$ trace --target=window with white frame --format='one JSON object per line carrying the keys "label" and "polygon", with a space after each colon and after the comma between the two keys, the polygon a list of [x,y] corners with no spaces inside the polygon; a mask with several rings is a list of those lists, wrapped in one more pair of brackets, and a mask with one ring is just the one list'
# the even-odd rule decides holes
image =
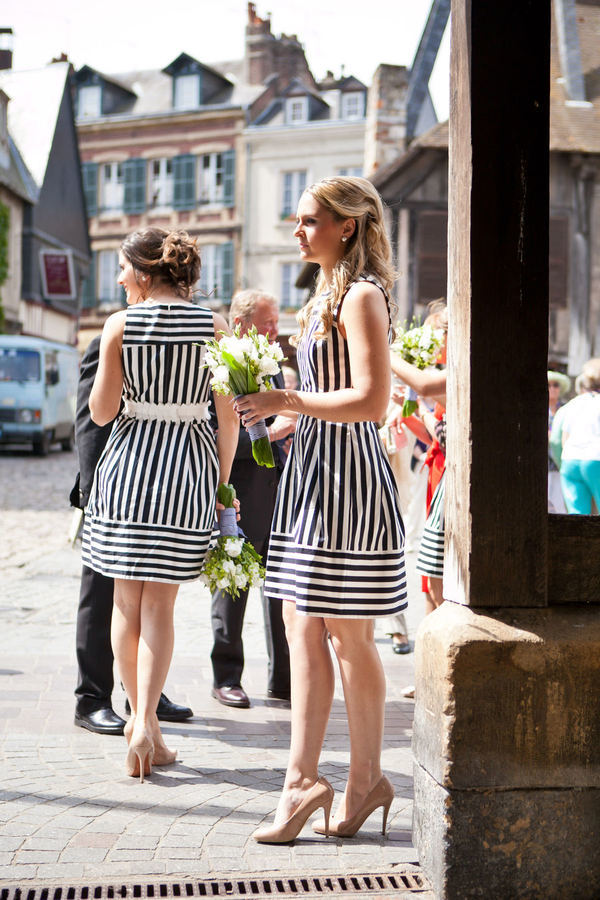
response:
{"label": "window with white frame", "polygon": [[122,212],[124,201],[124,180],[123,165],[114,161],[113,163],[105,163],[101,165],[100,190],[100,210],[103,212]]}
{"label": "window with white frame", "polygon": [[123,289],[117,282],[119,275],[118,250],[99,250],[97,256],[98,300],[100,304],[115,305],[120,303],[123,295]]}
{"label": "window with white frame", "polygon": [[364,92],[347,92],[342,94],[341,111],[341,117],[344,119],[359,119],[364,117]]}
{"label": "window with white frame", "polygon": [[286,98],[285,109],[285,119],[286,123],[291,125],[304,123],[308,121],[308,96]]}
{"label": "window with white frame", "polygon": [[148,202],[150,207],[154,209],[170,208],[173,204],[173,187],[174,183],[173,174],[173,159],[165,158],[150,161],[149,166],[148,189]]}
{"label": "window with white frame", "polygon": [[100,85],[81,86],[78,91],[78,108],[77,117],[79,120],[89,118],[97,118],[101,116],[101,111],[102,89]]}
{"label": "window with white frame", "polygon": [[282,308],[299,308],[304,305],[306,298],[306,289],[295,287],[296,281],[302,269],[302,263],[298,262],[292,263],[285,263],[281,265],[281,292],[280,299]]}
{"label": "window with white frame", "polygon": [[175,77],[174,92],[174,108],[179,110],[198,108],[200,100],[200,87],[198,74],[189,74]]}
{"label": "window with white frame", "polygon": [[224,199],[224,178],[223,155],[222,153],[201,154],[199,162],[199,205],[222,204]]}
{"label": "window with white frame", "polygon": [[337,169],[337,175],[343,176],[362,177],[363,173],[363,169],[362,166],[350,166],[348,167],[342,167]]}
{"label": "window with white frame", "polygon": [[295,216],[297,207],[300,197],[305,189],[307,180],[307,173],[305,169],[283,173],[282,188],[281,218],[289,218]]}

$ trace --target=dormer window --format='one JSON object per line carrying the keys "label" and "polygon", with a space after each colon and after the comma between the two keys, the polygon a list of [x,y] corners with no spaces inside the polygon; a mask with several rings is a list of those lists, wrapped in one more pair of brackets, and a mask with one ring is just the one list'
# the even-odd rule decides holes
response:
{"label": "dormer window", "polygon": [[101,117],[102,89],[101,85],[88,85],[79,87],[78,94],[78,120],[97,118]]}
{"label": "dormer window", "polygon": [[350,120],[355,119],[362,119],[364,116],[364,96],[363,92],[359,91],[355,92],[342,93],[341,104],[341,115],[342,119]]}
{"label": "dormer window", "polygon": [[196,73],[176,76],[174,86],[174,108],[178,110],[195,109],[200,105],[200,76]]}
{"label": "dormer window", "polygon": [[285,106],[285,114],[286,124],[291,125],[304,123],[308,121],[308,97],[305,96],[287,98]]}

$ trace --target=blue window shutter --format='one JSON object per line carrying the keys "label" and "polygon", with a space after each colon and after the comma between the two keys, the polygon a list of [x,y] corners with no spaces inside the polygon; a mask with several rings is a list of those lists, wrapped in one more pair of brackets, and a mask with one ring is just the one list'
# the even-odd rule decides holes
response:
{"label": "blue window shutter", "polygon": [[182,210],[193,209],[196,205],[196,158],[192,155],[182,155],[173,158],[173,177],[174,181],[173,194],[173,205],[175,209]]}
{"label": "blue window shutter", "polygon": [[234,253],[233,242],[229,241],[219,246],[219,253],[220,257],[219,262],[220,273],[219,296],[221,300],[229,303],[233,294],[234,270]]}
{"label": "blue window shutter", "polygon": [[224,179],[224,205],[227,207],[233,207],[235,204],[235,150],[229,150],[223,153]]}
{"label": "blue window shutter", "polygon": [[123,164],[124,186],[124,212],[132,214],[144,212],[146,205],[146,159],[127,159]]}
{"label": "blue window shutter", "polygon": [[96,252],[93,250],[88,273],[82,283],[81,294],[81,308],[93,308],[97,305],[96,288]]}
{"label": "blue window shutter", "polygon": [[82,164],[82,176],[87,215],[89,218],[97,215],[98,209],[98,164],[93,162],[87,162]]}

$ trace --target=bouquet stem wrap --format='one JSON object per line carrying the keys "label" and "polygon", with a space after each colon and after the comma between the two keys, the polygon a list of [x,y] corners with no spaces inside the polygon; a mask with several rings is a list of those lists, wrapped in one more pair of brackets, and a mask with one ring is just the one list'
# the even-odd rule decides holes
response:
{"label": "bouquet stem wrap", "polygon": [[238,536],[238,527],[236,519],[236,510],[233,508],[227,508],[219,510],[218,514],[220,535],[223,537],[229,536],[236,537]]}
{"label": "bouquet stem wrap", "polygon": [[265,572],[260,556],[239,530],[237,522],[237,512],[234,506],[236,494],[232,485],[220,484],[217,493],[217,498],[224,508],[218,511],[218,518],[220,535],[215,546],[208,552],[202,571],[202,578],[213,594],[217,590],[225,591],[234,599],[239,596],[240,590],[245,590],[251,587],[259,587],[263,582]]}

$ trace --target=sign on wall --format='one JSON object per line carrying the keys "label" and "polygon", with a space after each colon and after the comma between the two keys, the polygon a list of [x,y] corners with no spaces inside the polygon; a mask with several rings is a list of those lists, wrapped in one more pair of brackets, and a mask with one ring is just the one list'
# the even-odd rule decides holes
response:
{"label": "sign on wall", "polygon": [[74,300],[78,297],[75,283],[72,250],[59,250],[41,249],[40,254],[40,267],[42,279],[43,294],[46,299],[53,300]]}

